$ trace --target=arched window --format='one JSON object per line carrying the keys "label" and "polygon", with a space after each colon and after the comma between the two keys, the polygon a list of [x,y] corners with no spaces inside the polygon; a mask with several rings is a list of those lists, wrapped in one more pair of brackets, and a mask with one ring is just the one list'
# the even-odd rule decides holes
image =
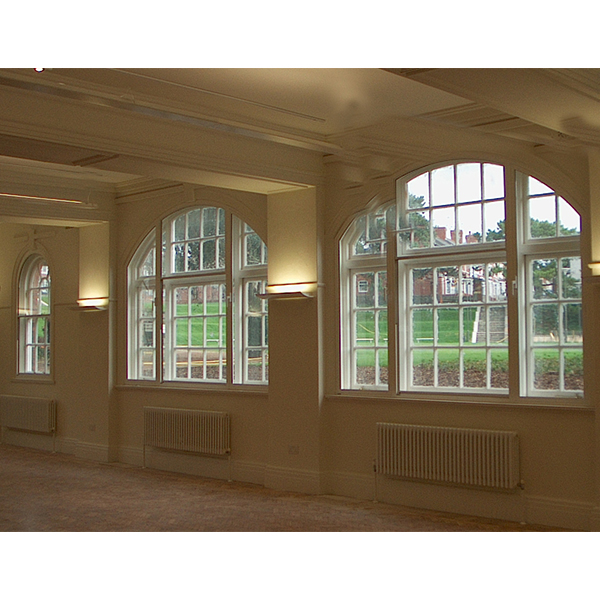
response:
{"label": "arched window", "polygon": [[[157,233],[154,229],[138,248],[129,266],[129,379],[199,382],[265,384],[268,380],[268,326],[267,303],[257,295],[264,292],[266,284],[267,254],[266,247],[258,235],[246,224],[223,208],[199,207],[177,213],[164,220],[160,234],[161,254],[156,255]],[[163,290],[157,297],[156,289]]]}
{"label": "arched window", "polygon": [[[580,396],[583,390],[580,234],[580,215],[563,197],[533,177],[491,163],[473,162],[444,165],[397,181],[396,218],[383,219],[383,209],[356,219],[341,241],[342,285],[342,387],[348,389],[386,389],[394,381],[396,391],[428,391],[530,396]],[[518,369],[518,377],[509,377],[509,364]],[[395,365],[387,365],[387,356],[396,356]],[[384,294],[384,281],[394,282]],[[384,249],[392,253],[394,260],[389,262]],[[509,352],[519,356],[519,360],[509,360]],[[515,181],[514,191],[506,182]],[[388,302],[393,302],[393,310],[388,311]],[[398,333],[388,337],[388,330]]]}
{"label": "arched window", "polygon": [[51,280],[48,264],[40,255],[32,255],[25,262],[21,270],[19,281],[19,301],[18,316],[19,354],[18,367],[19,373],[49,375],[50,371],[50,360],[51,344],[50,340],[51,316]]}

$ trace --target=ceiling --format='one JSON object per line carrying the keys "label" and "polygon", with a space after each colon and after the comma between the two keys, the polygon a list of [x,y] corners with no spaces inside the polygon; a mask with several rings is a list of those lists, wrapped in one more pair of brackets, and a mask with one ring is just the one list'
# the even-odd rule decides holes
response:
{"label": "ceiling", "polygon": [[[352,131],[399,118],[431,121],[453,127],[468,128],[558,150],[588,145],[600,145],[600,69],[47,69],[40,73],[30,69],[0,69],[0,89],[25,91],[39,97],[110,110],[134,116],[178,123],[206,130],[220,131],[323,154],[338,153],[340,140]],[[0,130],[0,164],[50,170],[63,176],[120,184],[148,176],[139,166],[128,168],[134,162],[116,161],[110,151],[87,148],[74,143],[54,143],[30,133],[23,133]]]}

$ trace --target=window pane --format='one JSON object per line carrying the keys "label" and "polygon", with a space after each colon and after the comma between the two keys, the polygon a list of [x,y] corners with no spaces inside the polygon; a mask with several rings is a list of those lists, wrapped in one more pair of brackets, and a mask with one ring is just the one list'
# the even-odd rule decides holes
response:
{"label": "window pane", "polygon": [[563,310],[563,338],[564,343],[572,343],[581,344],[583,340],[582,319],[582,306],[579,302],[578,304],[565,304],[562,306]]}
{"label": "window pane", "polygon": [[220,345],[221,339],[221,323],[219,317],[207,317],[205,320],[206,334],[205,346],[209,347],[215,347]]}
{"label": "window pane", "polygon": [[454,208],[435,209],[431,211],[431,215],[434,234],[434,246],[447,246],[455,244],[455,215]]}
{"label": "window pane", "polygon": [[216,268],[215,241],[213,238],[212,240],[202,241],[202,270],[211,270]]}
{"label": "window pane", "polygon": [[412,353],[412,385],[417,386],[434,386],[434,350],[415,349]]}
{"label": "window pane", "polygon": [[491,367],[490,378],[490,387],[504,389],[508,389],[509,385],[508,372],[508,349],[503,350],[490,350],[490,363]]}
{"label": "window pane", "polygon": [[248,347],[258,347],[262,346],[263,342],[262,335],[262,317],[248,317],[247,326],[248,324]]}
{"label": "window pane", "polygon": [[173,224],[173,241],[180,241],[185,239],[185,215],[181,215],[176,218]]}
{"label": "window pane", "polygon": [[553,303],[547,304],[535,305],[532,308],[533,322],[533,342],[537,344],[550,343],[554,344],[559,340],[559,328],[558,305]]}
{"label": "window pane", "polygon": [[424,269],[412,269],[412,302],[414,305],[425,304],[433,304],[433,268],[426,268]]}
{"label": "window pane", "polygon": [[203,237],[211,237],[216,235],[217,231],[217,209],[212,207],[204,208],[202,217],[203,225]]}
{"label": "window pane", "polygon": [[581,348],[576,350],[565,350],[563,355],[564,367],[564,388],[567,390],[583,390],[583,352]]}
{"label": "window pane", "polygon": [[437,352],[438,366],[438,386],[445,387],[459,387],[460,383],[460,359],[458,350],[450,349],[442,349]]}
{"label": "window pane", "polygon": [[187,271],[195,271],[199,270],[200,266],[200,245],[197,241],[195,242],[191,242],[187,244]]}
{"label": "window pane", "polygon": [[567,202],[563,198],[559,197],[559,207],[558,207],[560,219],[560,235],[564,236],[579,235],[581,228],[581,219],[579,213]]}
{"label": "window pane", "polygon": [[469,202],[481,200],[482,196],[481,191],[481,165],[478,163],[465,163],[457,165],[457,203]]}
{"label": "window pane", "polygon": [[459,289],[459,274],[458,267],[454,266],[448,267],[438,267],[436,270],[437,277],[436,292],[436,299],[439,304],[455,303],[458,301]]}
{"label": "window pane", "polygon": [[258,313],[262,312],[264,304],[263,300],[257,296],[258,293],[262,293],[262,282],[258,281],[252,281],[247,283],[247,310],[250,312]]}
{"label": "window pane", "polygon": [[141,369],[141,377],[145,379],[152,378],[154,377],[154,364],[155,356],[154,351],[146,350],[142,350],[140,354]]}
{"label": "window pane", "polygon": [[359,273],[355,275],[355,306],[360,308],[369,307],[375,307],[374,275],[373,271],[366,273]]}
{"label": "window pane", "polygon": [[497,262],[488,264],[488,275],[487,284],[488,300],[491,302],[505,302],[507,299],[506,283],[507,263]]}
{"label": "window pane", "polygon": [[139,292],[139,317],[154,317],[154,289],[141,289]]}
{"label": "window pane", "polygon": [[262,263],[261,250],[262,242],[260,238],[257,234],[253,233],[245,236],[246,246],[246,253],[245,253],[247,266],[258,265]]}
{"label": "window pane", "polygon": [[148,253],[142,265],[139,270],[139,277],[147,277],[155,275],[155,250],[153,247]]}
{"label": "window pane", "polygon": [[448,205],[455,203],[454,179],[454,166],[449,166],[433,170],[431,173],[431,198],[433,206]]}
{"label": "window pane", "polygon": [[376,273],[377,287],[377,307],[387,307],[387,272],[380,272],[382,271]]}
{"label": "window pane", "polygon": [[530,237],[535,239],[538,238],[547,238],[556,237],[557,233],[556,228],[556,210],[555,195],[530,198],[529,203],[530,225]]}
{"label": "window pane", "polygon": [[481,264],[477,265],[465,265],[461,266],[461,292],[463,302],[481,302],[485,300],[485,265]]}
{"label": "window pane", "polygon": [[356,313],[356,331],[355,333],[357,346],[375,346],[375,315],[374,311],[361,311]]}
{"label": "window pane", "polygon": [[529,191],[529,195],[552,194],[553,190],[533,177],[529,177],[528,180]]}
{"label": "window pane", "polygon": [[174,354],[176,369],[176,378],[187,378],[188,374],[188,350],[177,350]]}
{"label": "window pane", "polygon": [[504,198],[505,196],[504,183],[504,169],[501,165],[489,164],[483,164],[484,182],[484,198],[489,199]]}
{"label": "window pane", "polygon": [[196,239],[200,237],[200,209],[196,209],[188,213],[188,222],[187,239]]}
{"label": "window pane", "polygon": [[185,268],[185,244],[175,244],[173,247],[173,270],[177,273],[184,272]]}
{"label": "window pane", "polygon": [[508,344],[508,324],[507,307],[505,306],[492,306],[488,308],[489,336],[489,344]]}
{"label": "window pane", "polygon": [[484,225],[486,232],[486,241],[490,242],[502,240],[505,240],[505,204],[502,200],[498,202],[488,202],[484,204]]}
{"label": "window pane", "polygon": [[416,345],[433,345],[434,334],[433,319],[433,309],[414,309],[412,312],[412,327],[413,343]]}
{"label": "window pane", "polygon": [[176,345],[182,347],[188,346],[188,319],[177,319],[175,323],[176,327]]}
{"label": "window pane", "polygon": [[532,273],[533,295],[533,299],[552,298],[557,298],[557,263],[556,259],[541,259],[532,261]]}
{"label": "window pane", "polygon": [[470,244],[482,242],[482,208],[481,204],[472,204],[465,206],[460,206],[457,211],[458,217],[458,244]]}
{"label": "window pane", "polygon": [[430,231],[429,212],[413,212],[409,214],[410,244],[410,248],[425,248],[430,247]]}
{"label": "window pane", "polygon": [[460,336],[459,331],[459,312],[458,308],[441,308],[437,310],[437,343],[443,345],[458,345]]}
{"label": "window pane", "polygon": [[378,379],[377,384],[388,384],[388,350],[378,350],[377,353],[378,371],[377,375]]}
{"label": "window pane", "polygon": [[485,336],[486,332],[485,321],[485,309],[480,306],[475,307],[467,307],[461,309],[462,315],[463,332],[462,339],[463,344],[485,344]]}
{"label": "window pane", "polygon": [[409,203],[409,208],[414,208],[429,207],[429,173],[425,173],[407,182],[407,191]]}
{"label": "window pane", "polygon": [[377,340],[376,344],[379,346],[386,346],[388,342],[388,327],[387,310],[382,310],[377,312]]}
{"label": "window pane", "polygon": [[377,384],[375,372],[376,350],[369,350],[361,349],[356,351],[355,356],[356,382],[359,385],[375,385]]}
{"label": "window pane", "polygon": [[581,298],[581,259],[578,257],[561,258],[561,274],[562,298]]}
{"label": "window pane", "polygon": [[480,349],[472,349],[464,350],[463,355],[463,386],[471,388],[487,388],[487,361],[485,348]]}
{"label": "window pane", "polygon": [[204,314],[204,286],[193,286],[189,288],[189,293],[190,315],[200,315]]}
{"label": "window pane", "polygon": [[386,212],[383,208],[375,213],[367,215],[360,218],[357,223],[356,227],[360,234],[353,248],[354,255],[378,255],[386,253],[387,245]]}
{"label": "window pane", "polygon": [[197,347],[203,347],[205,342],[204,337],[204,319],[191,319],[191,332],[190,346]]}
{"label": "window pane", "polygon": [[189,288],[178,288],[175,290],[176,308],[176,315],[188,315],[188,306]]}
{"label": "window pane", "polygon": [[560,367],[559,358],[559,353],[558,349],[536,349],[534,352],[534,388],[542,390],[559,390],[559,371]]}
{"label": "window pane", "polygon": [[147,347],[151,348],[154,347],[154,342],[155,338],[154,331],[154,321],[141,321],[140,324],[140,333],[139,331],[140,345],[142,347]]}

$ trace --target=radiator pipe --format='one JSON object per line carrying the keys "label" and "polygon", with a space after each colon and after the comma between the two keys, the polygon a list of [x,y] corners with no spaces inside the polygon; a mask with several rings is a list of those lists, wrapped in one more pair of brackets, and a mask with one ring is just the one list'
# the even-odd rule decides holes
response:
{"label": "radiator pipe", "polygon": [[374,478],[375,484],[375,491],[374,496],[373,503],[378,503],[378,479],[377,464],[377,460],[375,459],[374,458],[373,463]]}

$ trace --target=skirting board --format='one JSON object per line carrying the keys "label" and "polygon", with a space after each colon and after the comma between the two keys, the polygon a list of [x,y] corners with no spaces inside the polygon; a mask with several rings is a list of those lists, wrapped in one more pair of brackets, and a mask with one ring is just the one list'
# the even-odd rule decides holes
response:
{"label": "skirting board", "polygon": [[593,508],[591,512],[590,519],[590,531],[596,532],[600,532],[600,506],[596,506],[598,507]]}
{"label": "skirting board", "polygon": [[265,467],[265,474],[264,487],[271,489],[282,490],[310,494],[321,494],[320,476],[318,472],[269,465]]}
{"label": "skirting board", "polygon": [[1,441],[6,444],[24,447],[39,450],[51,452],[58,450],[57,440],[50,434],[29,432],[10,429],[2,426]]}
{"label": "skirting board", "polygon": [[109,449],[108,445],[98,444],[78,441],[75,450],[75,456],[81,459],[104,463],[109,462]]}
{"label": "skirting board", "polygon": [[383,503],[402,505],[424,509],[461,514],[569,529],[588,531],[600,531],[600,508],[594,509],[593,503],[577,502],[555,498],[528,496],[524,491],[508,492],[498,492],[407,481],[378,476],[376,484],[375,475],[371,477],[352,473],[330,472],[323,476],[323,493],[327,493],[363,499],[375,499]]}
{"label": "skirting board", "polygon": [[343,472],[327,472],[322,474],[321,479],[322,494],[330,494],[337,495],[365,500],[375,500],[375,492],[374,477],[360,474]]}
{"label": "skirting board", "polygon": [[542,497],[526,497],[526,522],[549,526],[587,531],[599,529],[593,529],[592,519],[594,511],[594,507],[593,503],[578,502]]}
{"label": "skirting board", "polygon": [[[154,451],[156,457],[159,453],[164,456],[159,459],[161,466],[152,463],[152,448],[146,448],[146,467],[166,470],[204,477],[223,479],[229,479],[229,476],[234,481],[264,485],[264,475],[265,469],[263,464],[240,460],[231,459],[231,463],[227,467],[227,459],[217,458],[217,459],[199,455]],[[120,447],[118,453],[118,462],[143,467],[144,457],[143,449],[131,447]]]}

